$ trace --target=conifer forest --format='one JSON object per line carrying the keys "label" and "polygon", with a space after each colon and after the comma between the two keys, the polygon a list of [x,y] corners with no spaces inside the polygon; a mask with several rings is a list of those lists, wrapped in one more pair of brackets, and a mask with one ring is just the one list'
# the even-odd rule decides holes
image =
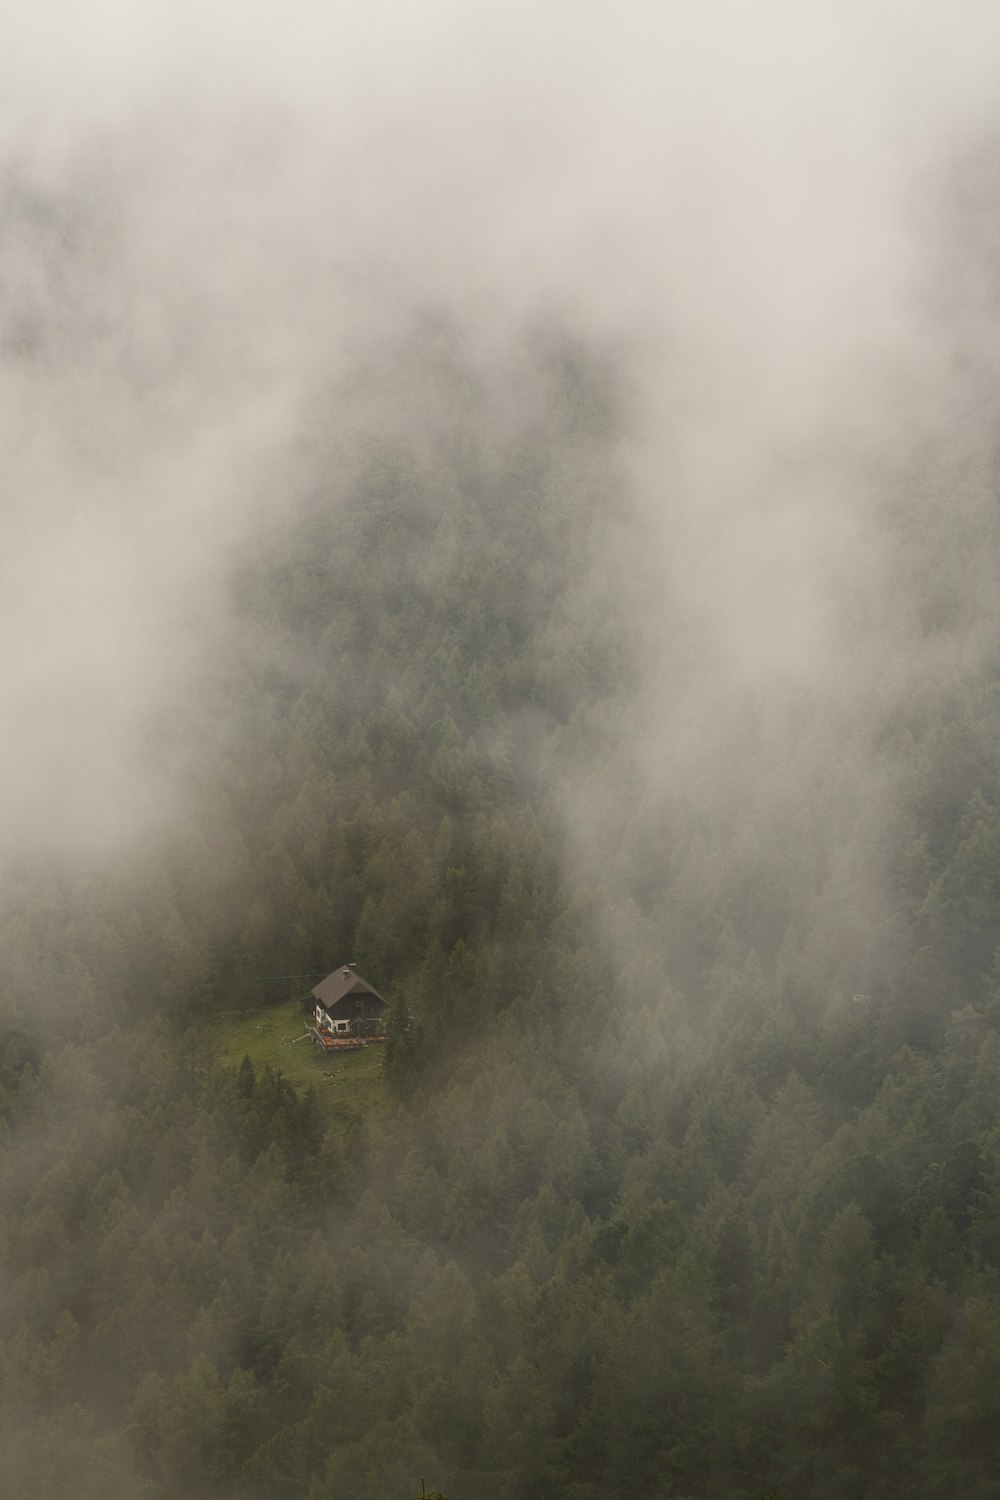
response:
{"label": "conifer forest", "polygon": [[[993,1500],[1000,1491],[1000,71],[1000,25],[983,4],[847,3],[839,20],[769,0],[758,14],[678,3],[628,21],[595,3],[499,16],[474,4],[240,10],[215,0],[201,19],[143,0],[141,38],[116,3],[99,6],[103,41],[49,0],[14,19],[0,147],[0,400],[5,451],[0,610],[0,1484],[4,1500],[447,1500]],[[387,1002],[377,1035],[323,1049],[312,989],[350,966]]]}

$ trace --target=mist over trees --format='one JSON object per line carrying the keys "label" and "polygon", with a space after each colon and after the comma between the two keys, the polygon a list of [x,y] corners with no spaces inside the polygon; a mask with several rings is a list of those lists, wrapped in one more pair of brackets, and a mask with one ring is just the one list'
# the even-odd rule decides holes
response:
{"label": "mist over trees", "polygon": [[[24,17],[11,56],[38,63],[46,121],[14,81],[0,174],[0,381],[10,433],[0,675],[7,729],[0,766],[0,1491],[23,1499],[406,1500],[423,1482],[454,1500],[992,1496],[1000,1447],[1000,661],[995,245],[1000,181],[983,48],[940,41],[915,17],[905,65],[887,41],[901,15],[888,2],[824,28],[771,7],[783,44],[762,54],[736,15],[718,49],[689,13],[669,98],[641,42],[593,109],[605,34],[589,6],[565,47],[560,107],[547,113],[518,7],[468,52],[445,5],[429,31],[351,35],[358,72],[282,28],[269,54],[259,6],[235,29],[210,103],[175,58],[168,88],[127,30],[105,57],[81,38],[77,81]],[[219,1046],[226,1017],[270,1014],[339,961],[353,961],[390,1002],[391,1030],[378,1087],[356,1105]],[[861,90],[847,130],[844,80]]]}

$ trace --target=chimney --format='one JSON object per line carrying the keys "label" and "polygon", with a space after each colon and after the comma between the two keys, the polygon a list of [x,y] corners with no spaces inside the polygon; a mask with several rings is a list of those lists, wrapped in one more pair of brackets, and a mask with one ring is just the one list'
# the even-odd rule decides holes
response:
{"label": "chimney", "polygon": [[355,974],[357,973],[357,964],[352,962],[349,966],[351,972]]}

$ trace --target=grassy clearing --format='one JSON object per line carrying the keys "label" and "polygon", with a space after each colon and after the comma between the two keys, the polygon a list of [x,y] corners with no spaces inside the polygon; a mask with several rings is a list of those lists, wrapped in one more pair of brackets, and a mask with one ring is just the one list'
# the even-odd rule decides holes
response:
{"label": "grassy clearing", "polygon": [[209,1024],[208,1033],[216,1060],[236,1068],[246,1055],[258,1070],[267,1064],[281,1071],[299,1090],[313,1084],[320,1102],[333,1118],[381,1113],[385,1100],[383,1081],[384,1044],[334,1056],[324,1053],[309,1040],[297,1040],[305,1033],[305,1020],[299,1000],[244,1011],[221,1014]]}

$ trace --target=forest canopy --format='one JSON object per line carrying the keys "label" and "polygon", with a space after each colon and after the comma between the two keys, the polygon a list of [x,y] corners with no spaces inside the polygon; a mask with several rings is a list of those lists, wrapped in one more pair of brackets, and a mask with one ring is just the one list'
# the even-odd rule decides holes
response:
{"label": "forest canopy", "polygon": [[[856,724],[821,680],[783,690],[780,759],[771,740],[776,697],[734,693],[686,786],[649,777],[647,760],[671,703],[651,703],[643,679],[643,592],[658,585],[621,547],[630,507],[618,453],[626,413],[614,370],[597,351],[550,330],[532,344],[538,402],[521,425],[488,440],[489,407],[446,324],[417,325],[394,353],[393,377],[434,391],[433,476],[398,446],[367,448],[346,493],[328,494],[318,467],[281,536],[238,557],[230,628],[216,642],[213,699],[172,731],[192,744],[185,818],[89,865],[29,857],[6,897],[2,1084],[4,1492],[59,1497],[85,1473],[95,1495],[409,1496],[422,1474],[456,1495],[759,1494],[986,1494],[995,1456],[998,1281],[998,696],[989,616],[967,612],[948,646],[965,669],[889,694],[893,658],[871,667],[884,717]],[[286,998],[260,977],[317,973],[348,953],[393,1002],[384,1112],[343,1114],[269,1067],[230,1067],[214,1055],[212,1017]],[[898,494],[884,536],[931,641],[972,548],[1000,560],[995,500],[985,494],[944,551],[907,527],[913,496]],[[691,692],[680,618],[676,703]]]}
{"label": "forest canopy", "polygon": [[[996,256],[1000,185],[987,40],[951,20],[934,39],[890,0],[841,7],[829,33],[776,3],[711,35],[690,6],[615,37],[629,66],[616,72],[596,5],[563,30],[509,6],[473,45],[443,0],[431,24],[340,31],[263,37],[262,7],[211,6],[219,37],[178,31],[163,23],[165,82],[127,26],[104,51],[72,29],[50,55],[26,14],[0,72],[17,106],[0,143],[0,391],[11,432],[0,599],[0,824],[0,1494],[23,1500],[479,1500],[993,1499],[1000,1449],[1000,523]],[[316,981],[351,964],[388,1004],[387,1039],[329,1056],[308,1040]]]}

